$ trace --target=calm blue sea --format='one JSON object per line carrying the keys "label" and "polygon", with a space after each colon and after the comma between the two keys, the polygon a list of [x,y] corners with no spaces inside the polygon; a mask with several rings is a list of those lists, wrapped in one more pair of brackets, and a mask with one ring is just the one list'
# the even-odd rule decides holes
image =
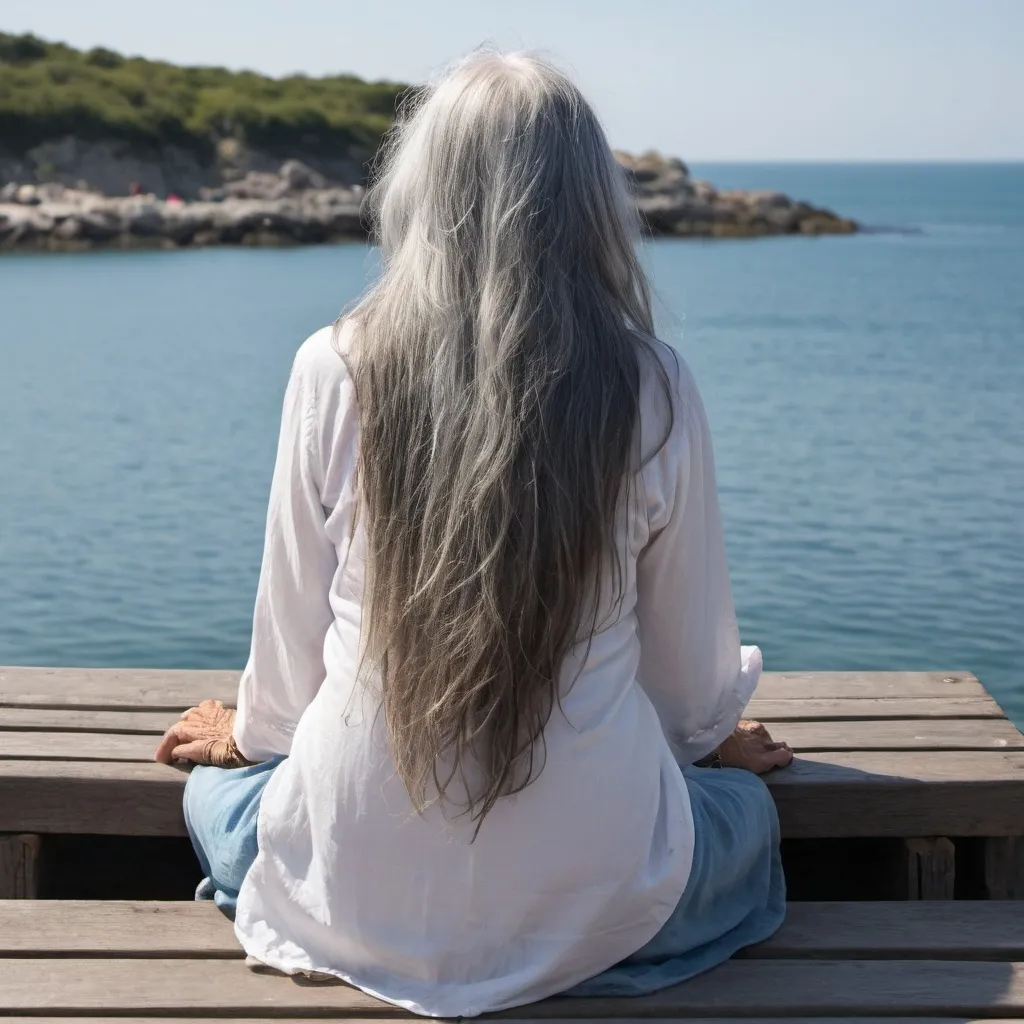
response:
{"label": "calm blue sea", "polygon": [[[778,188],[875,225],[915,229],[847,238],[704,243],[663,241],[646,246],[665,335],[685,353],[701,384],[714,433],[735,594],[744,640],[760,644],[772,669],[971,669],[1023,723],[1024,678],[1017,649],[1024,619],[1024,165],[916,166],[695,166],[694,171],[721,186]],[[281,396],[293,350],[363,288],[374,266],[367,248],[355,245],[312,249],[5,257],[0,260],[0,664],[240,667],[246,656]]]}

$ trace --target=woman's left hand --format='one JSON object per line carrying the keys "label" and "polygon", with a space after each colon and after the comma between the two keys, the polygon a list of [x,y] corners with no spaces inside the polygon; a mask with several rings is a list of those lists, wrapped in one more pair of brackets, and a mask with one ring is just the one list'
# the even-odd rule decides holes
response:
{"label": "woman's left hand", "polygon": [[793,761],[793,752],[787,743],[774,741],[765,726],[757,721],[746,720],[740,722],[733,734],[724,741],[719,748],[719,752],[723,766],[743,769],[759,775],[766,773],[774,768],[785,767]]}
{"label": "woman's left hand", "polygon": [[229,768],[250,764],[240,753],[233,739],[235,711],[224,706],[221,701],[207,700],[183,713],[180,719],[166,731],[154,755],[156,761],[167,765],[176,760],[185,760],[200,764]]}

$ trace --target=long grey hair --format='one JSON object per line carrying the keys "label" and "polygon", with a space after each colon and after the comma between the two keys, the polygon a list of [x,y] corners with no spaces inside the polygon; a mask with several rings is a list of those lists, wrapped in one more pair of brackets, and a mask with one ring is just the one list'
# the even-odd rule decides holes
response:
{"label": "long grey hair", "polygon": [[462,780],[463,810],[478,827],[496,801],[525,788],[544,768],[544,728],[561,696],[560,673],[567,654],[596,631],[600,593],[610,583],[621,599],[621,572],[615,552],[615,519],[634,472],[642,362],[654,347],[650,296],[635,250],[637,226],[625,182],[594,112],[566,76],[544,60],[520,54],[475,53],[416,96],[401,113],[387,140],[368,200],[384,263],[380,280],[349,315],[359,324],[348,360],[355,386],[360,422],[359,495],[368,538],[362,655],[380,672],[383,710],[396,769],[418,811],[445,797],[454,779]]}

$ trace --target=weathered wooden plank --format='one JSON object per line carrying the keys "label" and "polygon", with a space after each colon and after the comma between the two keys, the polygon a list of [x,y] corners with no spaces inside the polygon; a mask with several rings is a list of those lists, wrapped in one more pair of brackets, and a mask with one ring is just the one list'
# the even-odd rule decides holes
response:
{"label": "weathered wooden plank", "polygon": [[836,722],[775,722],[763,719],[775,738],[784,739],[798,752],[811,752],[839,750],[1024,750],[1024,737],[1011,722],[1004,719],[912,719]]}
{"label": "weathered wooden plank", "polygon": [[100,709],[134,708],[138,709],[179,711],[209,696],[234,703],[240,672],[233,670],[94,669],[74,668],[0,667],[0,705],[33,707],[66,706]]}
{"label": "weathered wooden plank", "polygon": [[[1024,750],[1024,737],[1009,721],[1002,719],[953,720],[937,719],[896,720],[832,722],[796,722],[778,723],[772,734],[779,739],[786,739],[797,753],[838,750]],[[30,730],[0,730],[0,759],[132,761],[151,761],[157,738],[151,734],[109,732],[103,733]],[[163,719],[164,728],[175,720],[172,713]],[[769,729],[777,724],[768,722]]]}
{"label": "weathered wooden plank", "polygon": [[[1019,902],[987,900],[913,903],[865,902],[790,903],[785,923],[772,939],[741,954],[746,959],[787,958],[848,959],[878,958],[1024,961],[1024,933]],[[230,922],[209,902],[63,901],[8,901],[0,901],[0,957],[42,957],[237,958],[243,956]]]}
{"label": "weathered wooden plank", "polygon": [[[814,838],[871,836],[904,838],[924,835],[991,836],[1024,834],[1024,753],[1018,752],[837,752],[802,755],[788,768],[765,777],[777,806],[786,838]],[[10,831],[136,835],[184,835],[180,795],[186,775],[181,769],[149,763],[120,762],[0,760],[0,827]]]}
{"label": "weathered wooden plank", "polygon": [[38,895],[38,864],[40,841],[38,834],[0,834],[0,900],[34,900]]}
{"label": "weathered wooden plank", "polygon": [[991,900],[1024,900],[1024,836],[991,837],[984,841],[983,859],[984,883],[987,896]]}
{"label": "weathered wooden plank", "polygon": [[0,957],[31,957],[190,958],[245,958],[232,924],[212,902],[136,901],[36,901],[0,900]]}
{"label": "weathered wooden plank", "polygon": [[[115,1017],[101,1016],[77,1017],[59,1016],[3,1017],[3,1024],[211,1024],[211,1020],[224,1020],[239,1019],[224,1013],[215,1018],[205,1017]],[[798,1017],[802,1024],[923,1024],[921,1017],[880,1017],[876,1016],[840,1017]],[[681,1019],[690,1024],[765,1024],[765,1017],[688,1017],[684,1018],[645,1018],[647,1024],[672,1024]],[[926,1024],[1024,1024],[1021,1018],[935,1017],[929,1016]],[[394,1017],[332,1017],[334,1021],[342,1020],[347,1024],[369,1024],[385,1019],[423,1021],[423,1017],[411,1014],[404,1014],[396,1008]],[[247,1024],[304,1024],[311,1020],[323,1019],[315,1016],[285,1017],[246,1018]],[[571,1018],[574,1024],[606,1024],[610,1019],[633,1020],[632,1014],[618,1018],[610,1017]],[[521,1024],[527,1018],[489,1015],[482,1015],[479,1020],[500,1019],[507,1024]],[[546,1018],[552,1024],[557,1024],[559,1018]]]}
{"label": "weathered wooden plank", "polygon": [[50,708],[0,707],[0,731],[24,731],[146,734],[157,737],[179,717],[179,711],[92,710],[74,707]]}
{"label": "weathered wooden plank", "polygon": [[933,835],[966,836],[1024,835],[1024,818],[1019,809],[1024,803],[1024,755],[1018,752],[853,752],[807,753],[796,758],[790,767],[764,777],[776,803],[786,838],[911,837]]}
{"label": "weathered wooden plank", "polygon": [[773,938],[738,954],[743,958],[820,958],[837,960],[871,958],[1024,961],[1024,930],[1020,926],[1020,903],[998,900],[922,902],[794,902],[787,905],[786,921]]}
{"label": "weathered wooden plank", "polygon": [[[888,698],[781,700],[753,700],[745,715],[778,726],[780,732],[791,722],[819,722],[895,720],[1001,720],[1006,717],[991,697],[958,697],[954,698]],[[161,734],[177,717],[178,711],[124,710],[96,710],[74,706],[37,708],[0,706],[0,730],[27,731]],[[839,737],[838,743],[849,743],[849,738]]]}
{"label": "weathered wooden plank", "polygon": [[[101,1016],[77,1017],[59,1016],[3,1017],[3,1024],[211,1024],[211,1020],[238,1020],[224,1012],[216,1018],[205,1017],[115,1017]],[[801,1024],[924,1024],[921,1016],[907,1017],[875,1016],[842,1017],[800,1016]],[[690,1024],[765,1024],[766,1017],[658,1017],[645,1018],[647,1024],[674,1024],[681,1019]],[[936,1017],[928,1016],[925,1024],[1024,1024],[1021,1018]],[[384,1020],[423,1021],[424,1017],[411,1014],[404,1014],[396,1008],[393,1017],[334,1017],[330,1019],[348,1024],[369,1024]],[[284,1017],[246,1018],[247,1024],[301,1024],[322,1018],[313,1015],[304,1017]],[[569,1018],[575,1024],[606,1024],[610,1020],[633,1020],[631,1013],[618,1018],[610,1017]],[[479,1020],[500,1019],[507,1024],[520,1024],[528,1018],[503,1015],[482,1015]],[[550,1024],[557,1024],[559,1018],[546,1018]]]}
{"label": "weathered wooden plank", "polygon": [[[709,1014],[713,1016],[906,1015],[1010,1015],[1024,1013],[1024,964],[922,960],[916,961],[746,960],[731,962],[676,987],[649,996],[625,999],[550,999],[509,1012],[506,1016],[527,1019],[564,1019],[617,1016],[641,1018]],[[238,961],[211,959],[162,959],[150,960],[0,959],[0,1012],[78,1014],[96,1011],[119,1014],[248,1016],[320,1013],[394,1017],[395,1009],[346,985],[309,985],[284,977],[250,972]]]}
{"label": "weathered wooden plank", "polygon": [[755,695],[745,711],[745,717],[766,721],[833,721],[899,719],[999,719],[1007,717],[991,696],[939,697],[822,698],[776,699],[765,698]]}
{"label": "weathered wooden plank", "polygon": [[186,775],[183,770],[153,763],[59,762],[20,761],[0,761],[0,828],[39,833],[53,833],[156,836],[169,835],[186,835],[181,806],[182,796]]}
{"label": "weathered wooden plank", "polygon": [[[1022,1018],[935,1017],[931,1016],[895,1017],[890,1016],[824,1017],[815,1015],[788,1018],[806,1024],[1024,1024]],[[670,1018],[642,1018],[649,1024],[672,1024],[683,1019],[689,1024],[766,1024],[767,1017],[695,1017],[687,1015]],[[619,1017],[570,1018],[574,1024],[606,1024],[610,1020],[634,1020],[627,1007]],[[508,1024],[516,1024],[528,1018],[506,1016],[519,1011],[508,1011],[499,1015],[484,1015],[479,1019],[502,1019]],[[54,1020],[53,1024],[75,1024],[73,1019],[64,1017]],[[20,1018],[26,1024],[39,1024],[41,1018]],[[159,1018],[159,1024],[175,1024],[175,1019]],[[131,1024],[131,1019],[117,1018],[117,1024]],[[19,1020],[19,1018],[5,1018],[5,1023]],[[152,1018],[145,1024],[157,1024],[157,1020]],[[556,1018],[546,1018],[552,1024],[556,1024]],[[269,1024],[268,1020],[252,1024]],[[279,1019],[275,1024],[288,1024]],[[361,1024],[351,1020],[349,1024]],[[134,1019],[139,1024],[143,1023],[138,1019]],[[207,1019],[202,1024],[210,1024]],[[197,1021],[189,1024],[201,1024]]]}
{"label": "weathered wooden plank", "polygon": [[954,900],[956,855],[954,845],[948,837],[922,837],[905,839],[904,844],[907,868],[907,900]]}
{"label": "weathered wooden plank", "polygon": [[123,762],[144,762],[152,760],[157,743],[156,736],[146,735],[109,733],[105,734],[68,732],[14,731],[0,731],[0,759]]}
{"label": "weathered wooden plank", "polygon": [[[232,704],[236,696],[239,673],[233,670],[91,669],[74,668],[0,667],[0,705],[31,707],[68,706],[98,709],[179,710],[212,696]],[[757,690],[757,700],[985,697],[986,691],[972,674],[959,671],[945,672],[809,672],[765,673]]]}
{"label": "weathered wooden plank", "polygon": [[988,693],[972,673],[960,671],[938,672],[768,672],[763,675],[756,694],[761,699],[844,698],[922,698],[968,696],[984,696]]}

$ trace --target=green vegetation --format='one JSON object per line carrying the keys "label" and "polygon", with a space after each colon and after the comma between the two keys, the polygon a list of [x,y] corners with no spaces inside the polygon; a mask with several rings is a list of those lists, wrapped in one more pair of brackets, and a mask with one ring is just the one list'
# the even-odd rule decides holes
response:
{"label": "green vegetation", "polygon": [[390,122],[404,85],[388,82],[369,83],[348,74],[318,78],[297,75],[276,79],[248,71],[234,72],[222,68],[187,67],[121,55],[103,47],[84,52],[59,43],[49,43],[30,35],[17,36],[0,33],[0,148],[19,153],[43,141],[69,135],[94,139],[123,139],[139,145],[160,146],[170,143],[208,152],[221,138],[233,138],[273,153],[285,153],[294,148],[327,154],[339,152],[354,144],[375,147]]}

